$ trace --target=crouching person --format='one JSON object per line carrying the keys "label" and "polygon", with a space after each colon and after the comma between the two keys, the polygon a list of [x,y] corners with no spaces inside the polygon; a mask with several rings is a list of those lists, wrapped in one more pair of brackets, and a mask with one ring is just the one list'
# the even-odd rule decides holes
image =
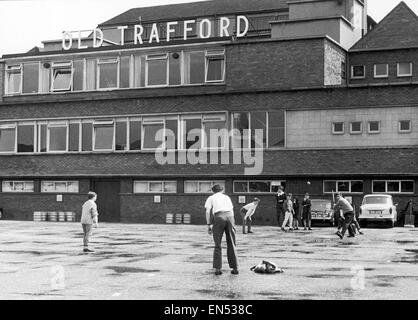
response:
{"label": "crouching person", "polygon": [[[207,199],[205,204],[207,224],[208,224],[208,230],[209,234],[213,234],[214,243],[215,245],[213,259],[213,267],[215,270],[215,275],[222,275],[222,239],[224,232],[226,236],[227,246],[227,256],[229,265],[232,270],[231,274],[239,274],[236,250],[236,232],[232,200],[227,195],[223,194],[223,188],[219,185],[215,185],[211,188],[214,194]],[[212,220],[212,215],[213,217],[213,223]]]}
{"label": "crouching person", "polygon": [[242,228],[243,234],[246,234],[245,225],[248,229],[248,233],[254,233],[251,231],[252,223],[252,217],[254,214],[257,207],[260,202],[260,199],[256,198],[254,198],[253,202],[250,203],[241,208],[240,213],[241,213],[242,221]]}
{"label": "crouching person", "polygon": [[88,192],[88,200],[84,203],[82,207],[82,211],[81,222],[84,235],[83,236],[83,243],[84,247],[83,252],[95,252],[89,248],[89,244],[93,226],[97,228],[98,226],[98,214],[96,201],[97,199],[97,194],[93,192]]}

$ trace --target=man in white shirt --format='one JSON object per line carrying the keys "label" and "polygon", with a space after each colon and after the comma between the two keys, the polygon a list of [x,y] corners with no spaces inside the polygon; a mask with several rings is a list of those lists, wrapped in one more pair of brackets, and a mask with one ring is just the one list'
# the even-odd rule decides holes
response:
{"label": "man in white shirt", "polygon": [[222,237],[225,232],[227,243],[227,256],[229,265],[232,270],[231,273],[235,275],[239,274],[236,250],[236,240],[235,236],[236,232],[232,200],[227,195],[223,194],[223,188],[219,185],[215,185],[211,188],[214,194],[207,199],[205,204],[207,225],[208,225],[208,233],[213,235],[215,245],[213,259],[213,267],[215,270],[215,275],[222,275]]}
{"label": "man in white shirt", "polygon": [[88,247],[92,231],[92,226],[98,228],[98,216],[97,205],[95,201],[97,200],[97,194],[93,192],[88,192],[88,200],[83,204],[82,209],[81,223],[82,225],[84,235],[83,238],[84,252],[95,252]]}
{"label": "man in white shirt", "polygon": [[242,228],[243,234],[246,234],[245,227],[247,224],[248,232],[249,233],[254,233],[251,231],[252,221],[252,217],[257,207],[260,202],[260,199],[256,198],[254,198],[253,202],[250,203],[241,208],[240,213],[241,213],[242,221]]}

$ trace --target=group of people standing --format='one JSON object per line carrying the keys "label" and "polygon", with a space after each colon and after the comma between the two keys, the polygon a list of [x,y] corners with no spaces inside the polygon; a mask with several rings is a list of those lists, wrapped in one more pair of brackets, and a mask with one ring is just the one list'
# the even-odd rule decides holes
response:
{"label": "group of people standing", "polygon": [[299,223],[302,219],[303,223],[304,230],[312,230],[311,225],[311,202],[310,198],[309,193],[305,193],[302,203],[298,202],[300,201],[290,193],[288,194],[284,193],[283,189],[280,185],[278,188],[278,192],[276,195],[276,200],[277,222],[281,229],[281,230],[286,232],[288,231],[299,230]]}

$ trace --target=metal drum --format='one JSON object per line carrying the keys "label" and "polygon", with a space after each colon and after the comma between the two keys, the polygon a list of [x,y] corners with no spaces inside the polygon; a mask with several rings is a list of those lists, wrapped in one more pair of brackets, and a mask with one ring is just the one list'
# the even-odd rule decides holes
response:
{"label": "metal drum", "polygon": [[48,212],[48,221],[53,222],[57,222],[57,212],[53,211],[55,212]]}
{"label": "metal drum", "polygon": [[43,211],[41,213],[41,221],[43,222],[47,221],[47,212]]}
{"label": "metal drum", "polygon": [[180,224],[183,223],[183,215],[181,214],[175,214],[175,222],[176,224]]}
{"label": "metal drum", "polygon": [[66,221],[69,222],[75,222],[75,214],[72,212],[65,212]]}
{"label": "metal drum", "polygon": [[173,222],[173,214],[169,213],[167,214],[166,215],[166,223],[168,224],[172,224]]}
{"label": "metal drum", "polygon": [[190,224],[191,222],[191,215],[189,214],[184,214],[183,217],[183,223],[186,224]]}
{"label": "metal drum", "polygon": [[64,222],[66,221],[66,217],[65,212],[58,212],[58,221],[60,222]]}
{"label": "metal drum", "polygon": [[43,221],[41,219],[42,217],[41,212],[34,212],[33,215],[33,221],[35,222],[39,222]]}

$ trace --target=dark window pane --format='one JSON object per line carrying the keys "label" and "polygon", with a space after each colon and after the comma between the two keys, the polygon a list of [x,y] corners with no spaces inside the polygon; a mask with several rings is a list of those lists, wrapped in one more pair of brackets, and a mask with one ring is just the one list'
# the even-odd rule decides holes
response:
{"label": "dark window pane", "polygon": [[400,121],[400,130],[403,131],[410,131],[411,129],[411,121],[407,120],[404,120]]}
{"label": "dark window pane", "polygon": [[74,70],[73,79],[73,90],[75,91],[79,91],[83,90],[83,79],[84,61],[82,60],[74,60],[73,65]]}
{"label": "dark window pane", "polygon": [[39,77],[39,64],[37,63],[31,63],[29,64],[24,64],[23,71],[23,93],[37,93],[38,91]]}
{"label": "dark window pane", "polygon": [[95,125],[95,144],[94,149],[97,150],[113,150],[113,142],[114,128],[113,124],[111,125]]}
{"label": "dark window pane", "polygon": [[327,193],[335,192],[337,191],[336,186],[336,181],[324,181],[324,192]]}
{"label": "dark window pane", "polygon": [[268,116],[269,120],[269,125],[268,129],[269,133],[269,148],[281,148],[285,146],[285,120],[284,111],[279,111],[275,112],[269,112]]}
{"label": "dark window pane", "polygon": [[172,119],[174,120],[166,120],[166,149],[170,150],[173,149],[177,149],[178,147],[178,138],[177,140],[178,132],[178,123],[177,119]]}
{"label": "dark window pane", "polygon": [[352,181],[351,184],[351,192],[356,193],[363,193],[363,181]]}
{"label": "dark window pane", "polygon": [[365,75],[365,67],[363,66],[353,66],[353,77],[364,77]]}
{"label": "dark window pane", "polygon": [[386,182],[384,181],[374,181],[373,184],[373,192],[378,193],[378,192],[385,193],[386,191]]}
{"label": "dark window pane", "polygon": [[40,141],[40,152],[47,152],[47,126],[46,124],[44,125],[39,125],[39,134],[38,138]]}
{"label": "dark window pane", "polygon": [[191,149],[189,148],[198,149],[201,147],[201,132],[202,128],[201,119],[186,119],[185,122],[184,128],[185,132],[184,131],[186,141],[185,142],[186,149]]}
{"label": "dark window pane", "polygon": [[129,140],[130,142],[130,150],[141,150],[141,121],[136,121],[134,121],[136,120],[130,121]]}
{"label": "dark window pane", "polygon": [[5,129],[0,129],[0,152],[14,152],[15,148],[15,135],[16,129],[14,128],[9,128]]}
{"label": "dark window pane", "polygon": [[387,192],[400,192],[399,186],[400,188],[400,186],[398,181],[393,182],[389,181],[387,183]]}
{"label": "dark window pane", "polygon": [[69,151],[79,151],[79,138],[80,124],[76,123],[70,123],[69,126]]}
{"label": "dark window pane", "polygon": [[129,56],[125,56],[120,58],[120,88],[129,88],[130,70],[130,58]]}
{"label": "dark window pane", "polygon": [[349,192],[350,190],[350,183],[349,181],[345,181],[341,182],[341,181],[337,183],[338,192]]}
{"label": "dark window pane", "polygon": [[122,122],[116,122],[116,144],[115,146],[116,150],[123,151],[127,150],[127,124],[128,123],[120,121]]}
{"label": "dark window pane", "polygon": [[180,85],[181,83],[181,65],[180,67],[181,55],[178,53],[172,53],[170,54],[169,65],[169,84],[172,85]]}
{"label": "dark window pane", "polygon": [[162,143],[163,134],[164,126],[163,124],[146,124],[148,125],[144,125],[144,137],[143,148],[146,149],[156,149],[160,147]]}
{"label": "dark window pane", "polygon": [[190,61],[189,69],[190,73],[189,74],[190,84],[200,84],[205,82],[205,52],[192,52],[194,53],[190,53]]}
{"label": "dark window pane", "polygon": [[343,133],[344,131],[344,123],[342,122],[335,122],[334,124],[333,122],[333,127],[334,133]]}
{"label": "dark window pane", "polygon": [[49,151],[66,151],[67,146],[67,138],[66,136],[67,132],[67,128],[65,127],[50,127],[49,130]]}
{"label": "dark window pane", "polygon": [[414,181],[401,181],[401,192],[406,193],[413,193],[414,191]]}
{"label": "dark window pane", "polygon": [[249,184],[249,192],[262,192],[266,193],[270,192],[270,182],[254,182],[250,181]]}
{"label": "dark window pane", "polygon": [[19,125],[18,128],[18,152],[34,152],[34,125]]}
{"label": "dark window pane", "polygon": [[248,192],[248,183],[246,182],[234,182],[234,192],[239,193],[244,193]]}
{"label": "dark window pane", "polygon": [[82,151],[92,151],[92,130],[93,124],[91,123],[83,123],[82,126]]}
{"label": "dark window pane", "polygon": [[234,131],[233,140],[233,147],[236,148],[249,148],[249,136],[248,138],[249,122],[248,113],[244,112],[242,113],[234,113],[233,116],[233,127]]}
{"label": "dark window pane", "polygon": [[215,57],[209,57],[208,60],[207,81],[221,81],[223,80],[224,68],[224,59],[223,57],[219,57],[213,58]]}
{"label": "dark window pane", "polygon": [[118,63],[114,62],[115,63],[101,63],[98,65],[100,74],[99,82],[100,88],[117,88],[117,73]]}
{"label": "dark window pane", "polygon": [[362,123],[360,122],[352,122],[351,125],[351,131],[354,132],[361,132],[362,130],[361,131]]}
{"label": "dark window pane", "polygon": [[[266,146],[266,112],[251,112],[251,148],[262,148]],[[262,130],[262,131],[261,135],[258,135],[256,140],[256,131],[257,129]]]}
{"label": "dark window pane", "polygon": [[223,121],[216,121],[212,122],[205,122],[204,124],[205,136],[206,138],[205,143],[205,147],[208,148],[221,148],[226,146],[226,142],[228,138],[228,132],[226,129],[226,123]]}
{"label": "dark window pane", "polygon": [[156,60],[151,60],[147,61],[148,69],[148,80],[147,85],[151,86],[160,85],[167,85],[167,59],[160,59]]}

